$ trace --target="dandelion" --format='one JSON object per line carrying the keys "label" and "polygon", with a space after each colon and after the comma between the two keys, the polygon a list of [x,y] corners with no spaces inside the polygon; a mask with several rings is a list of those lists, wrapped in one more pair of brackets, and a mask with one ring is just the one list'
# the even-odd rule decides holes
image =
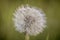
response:
{"label": "dandelion", "polygon": [[27,4],[26,6],[22,6],[20,7],[15,11],[13,20],[17,31],[21,32],[19,33],[25,32],[26,34],[26,38],[27,36],[26,40],[30,40],[29,39],[28,35],[33,35],[34,36],[42,32],[46,26],[46,17],[43,11],[40,9],[28,6]]}

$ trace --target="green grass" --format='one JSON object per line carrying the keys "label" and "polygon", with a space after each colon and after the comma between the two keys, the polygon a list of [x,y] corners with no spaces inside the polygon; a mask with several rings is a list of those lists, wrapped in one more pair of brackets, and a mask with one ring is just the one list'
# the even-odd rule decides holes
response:
{"label": "green grass", "polygon": [[26,1],[28,0],[0,0],[0,40],[24,40],[24,34],[22,33],[17,32],[14,27],[13,21],[12,20],[13,14],[15,10],[18,6],[21,6],[21,4],[30,4],[28,5],[33,6],[43,9],[43,10],[45,13],[47,17],[47,28],[44,30],[45,31],[35,37],[34,36],[30,36],[30,40],[60,40],[60,1],[58,0],[29,0],[29,2]]}

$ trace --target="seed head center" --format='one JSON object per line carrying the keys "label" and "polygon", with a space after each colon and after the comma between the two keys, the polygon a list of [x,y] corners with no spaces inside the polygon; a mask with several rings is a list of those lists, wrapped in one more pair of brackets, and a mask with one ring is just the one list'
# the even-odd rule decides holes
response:
{"label": "seed head center", "polygon": [[24,21],[25,21],[26,26],[25,24],[26,27],[30,27],[32,23],[33,24],[35,22],[35,18],[31,16],[26,16]]}

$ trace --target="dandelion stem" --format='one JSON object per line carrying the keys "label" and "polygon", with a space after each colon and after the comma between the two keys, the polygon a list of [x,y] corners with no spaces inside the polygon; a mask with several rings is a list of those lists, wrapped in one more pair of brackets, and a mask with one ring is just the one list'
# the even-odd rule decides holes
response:
{"label": "dandelion stem", "polygon": [[25,40],[29,40],[29,34],[27,32],[25,35]]}

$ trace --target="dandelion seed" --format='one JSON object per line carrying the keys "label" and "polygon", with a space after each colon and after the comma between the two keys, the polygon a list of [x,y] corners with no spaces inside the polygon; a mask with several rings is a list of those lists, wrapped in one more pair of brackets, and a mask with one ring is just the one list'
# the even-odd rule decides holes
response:
{"label": "dandelion seed", "polygon": [[14,19],[13,20],[17,31],[21,32],[19,33],[26,32],[30,35],[34,35],[34,36],[42,32],[46,26],[46,17],[44,13],[41,9],[39,11],[38,8],[36,8],[28,6],[21,6],[23,7],[19,7],[15,12],[14,15]]}

